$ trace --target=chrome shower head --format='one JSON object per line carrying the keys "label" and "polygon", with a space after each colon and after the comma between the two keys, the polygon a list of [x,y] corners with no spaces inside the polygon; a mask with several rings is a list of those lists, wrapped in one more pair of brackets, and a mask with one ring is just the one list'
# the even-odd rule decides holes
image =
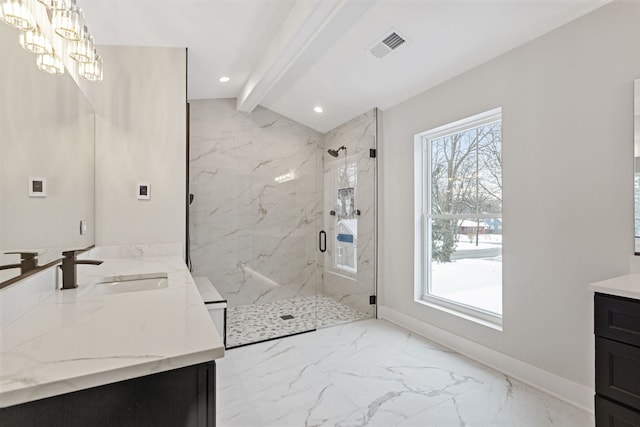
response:
{"label": "chrome shower head", "polygon": [[330,149],[327,150],[328,154],[329,154],[334,157],[338,157],[339,151],[344,149],[345,151],[346,149],[346,147],[344,146],[342,146],[337,149],[338,150]]}

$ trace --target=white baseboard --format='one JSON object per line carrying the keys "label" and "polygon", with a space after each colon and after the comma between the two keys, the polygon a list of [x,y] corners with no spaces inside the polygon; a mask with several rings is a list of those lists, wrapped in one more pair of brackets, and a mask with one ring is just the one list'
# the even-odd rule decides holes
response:
{"label": "white baseboard", "polygon": [[421,336],[444,346],[520,381],[551,395],[591,414],[594,414],[594,390],[588,387],[519,360],[490,348],[481,345],[407,315],[385,306],[378,306],[378,318],[385,319]]}

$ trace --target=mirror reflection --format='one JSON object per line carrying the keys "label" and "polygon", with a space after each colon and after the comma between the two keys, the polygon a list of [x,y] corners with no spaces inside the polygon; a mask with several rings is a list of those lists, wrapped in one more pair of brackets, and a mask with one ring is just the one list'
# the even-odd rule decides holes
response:
{"label": "mirror reflection", "polygon": [[640,255],[640,79],[634,81],[634,214],[635,255]]}
{"label": "mirror reflection", "polygon": [[0,283],[19,275],[34,264],[41,266],[61,257],[61,250],[88,247],[94,243],[94,112],[70,75],[54,76],[43,73],[35,66],[36,56],[22,49],[18,43],[19,31],[0,24],[0,51],[3,57],[3,64],[0,69],[0,264],[14,267],[0,270]]}

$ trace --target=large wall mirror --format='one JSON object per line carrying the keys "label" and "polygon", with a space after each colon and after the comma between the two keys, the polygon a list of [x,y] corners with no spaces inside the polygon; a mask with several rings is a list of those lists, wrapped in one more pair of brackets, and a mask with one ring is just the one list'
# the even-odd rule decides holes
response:
{"label": "large wall mirror", "polygon": [[[38,252],[38,266],[43,266],[61,257],[61,250],[86,248],[94,243],[94,135],[95,119],[93,109],[70,75],[54,76],[43,73],[36,66],[36,56],[22,49],[18,42],[19,31],[0,23],[0,50],[3,58],[0,73],[0,266],[20,264],[20,255],[6,252]],[[20,268],[0,269],[0,285],[21,274]]]}
{"label": "large wall mirror", "polygon": [[640,256],[640,79],[633,82],[633,102],[634,106],[633,111],[633,126],[634,130],[633,135],[633,158],[634,162],[633,171],[633,182],[634,216],[635,254]]}
{"label": "large wall mirror", "polygon": [[635,254],[640,256],[640,79],[634,80],[634,224],[635,246]]}

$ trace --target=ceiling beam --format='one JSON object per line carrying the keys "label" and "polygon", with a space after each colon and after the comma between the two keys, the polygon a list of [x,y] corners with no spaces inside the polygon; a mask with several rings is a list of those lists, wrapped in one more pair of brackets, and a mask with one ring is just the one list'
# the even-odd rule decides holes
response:
{"label": "ceiling beam", "polygon": [[296,1],[289,14],[282,24],[257,64],[241,91],[237,99],[237,111],[251,112],[281,79],[312,42],[336,15],[348,0],[307,0],[305,1]]}

